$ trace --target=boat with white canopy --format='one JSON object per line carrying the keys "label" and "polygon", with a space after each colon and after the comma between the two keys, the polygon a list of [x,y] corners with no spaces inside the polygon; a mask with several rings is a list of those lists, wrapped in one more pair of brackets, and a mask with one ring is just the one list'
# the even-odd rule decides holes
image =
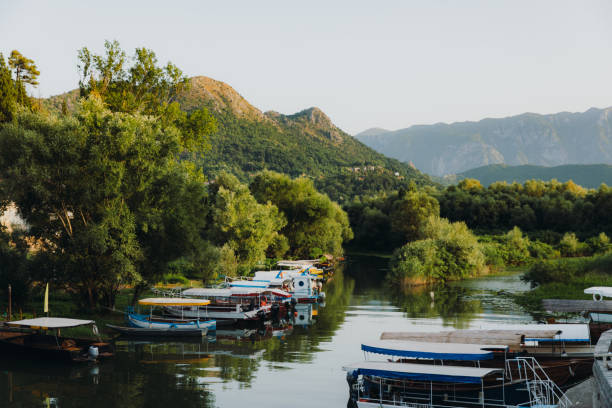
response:
{"label": "boat with white canopy", "polygon": [[247,288],[237,287],[235,288],[191,288],[183,291],[181,295],[186,298],[210,300],[210,305],[204,306],[180,308],[175,306],[168,306],[164,308],[167,313],[173,316],[183,316],[189,318],[200,316],[209,319],[229,321],[235,321],[262,320],[268,318],[281,318],[285,316],[291,303],[291,294],[278,289],[264,288]]}
{"label": "boat with white canopy", "polygon": [[[17,353],[37,358],[79,362],[94,361],[98,359],[113,356],[113,351],[111,345],[101,341],[95,321],[57,317],[41,317],[37,318],[6,322],[7,330],[0,329],[0,351],[13,354]],[[61,331],[70,328],[89,326],[97,340],[82,339],[62,336]]]}

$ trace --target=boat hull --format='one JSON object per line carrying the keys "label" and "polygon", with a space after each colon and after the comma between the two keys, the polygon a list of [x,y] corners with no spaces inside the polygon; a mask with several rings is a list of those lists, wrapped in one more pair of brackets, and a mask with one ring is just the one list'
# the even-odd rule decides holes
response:
{"label": "boat hull", "polygon": [[184,322],[173,320],[163,321],[159,321],[154,318],[151,319],[149,316],[133,314],[128,314],[128,320],[130,327],[163,331],[171,330],[175,331],[196,330],[215,330],[216,326],[216,320],[211,320],[204,321],[198,320]]}
{"label": "boat hull", "polygon": [[167,329],[149,328],[127,327],[111,325],[108,324],[107,327],[123,335],[130,337],[174,337],[172,338],[181,337],[205,337],[209,329],[204,328],[200,329],[196,328],[188,329],[182,329],[178,330],[166,328]]}
{"label": "boat hull", "polygon": [[29,358],[68,362],[84,362],[91,361],[88,357],[87,353],[90,346],[98,347],[100,352],[98,356],[99,359],[109,357],[113,355],[111,346],[106,343],[96,343],[88,340],[58,337],[36,333],[24,333],[6,332],[0,331],[0,353],[25,356]]}

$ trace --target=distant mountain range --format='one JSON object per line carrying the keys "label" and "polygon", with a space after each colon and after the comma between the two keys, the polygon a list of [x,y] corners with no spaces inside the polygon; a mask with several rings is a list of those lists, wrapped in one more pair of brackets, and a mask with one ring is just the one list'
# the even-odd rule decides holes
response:
{"label": "distant mountain range", "polygon": [[565,182],[571,180],[577,184],[587,188],[597,188],[603,183],[612,187],[612,165],[602,164],[595,164],[593,165],[567,165],[551,167],[547,167],[530,165],[514,166],[500,165],[489,165],[470,170],[451,176],[447,176],[445,179],[447,183],[454,183],[466,178],[473,178],[479,180],[485,187],[497,181],[505,181],[509,183],[516,182],[523,183],[528,180],[533,179],[549,181],[555,179],[561,182]]}
{"label": "distant mountain range", "polygon": [[[187,111],[206,106],[218,120],[218,132],[211,137],[211,150],[206,152],[199,160],[207,174],[211,177],[223,169],[235,174],[246,181],[250,175],[260,170],[268,169],[296,176],[304,175],[312,178],[321,189],[337,200],[350,199],[352,195],[370,193],[398,188],[413,180],[419,184],[432,184],[431,179],[407,164],[374,151],[337,127],[320,109],[313,107],[291,115],[285,115],[271,111],[265,113],[253,106],[228,84],[203,76],[190,78],[191,88],[178,98],[181,108]],[[59,111],[65,99],[69,110],[73,109],[79,94],[78,89],[46,99],[43,104],[50,110]]]}
{"label": "distant mountain range", "polygon": [[356,138],[379,152],[404,162],[411,162],[421,171],[437,176],[461,173],[468,170],[492,164],[554,166],[569,164],[587,164],[612,163],[612,108],[600,109],[593,108],[583,113],[570,113],[566,112],[544,115],[529,113],[498,119],[484,119],[478,122],[462,122],[449,124],[419,125],[395,131],[386,131],[376,128],[357,134]]}

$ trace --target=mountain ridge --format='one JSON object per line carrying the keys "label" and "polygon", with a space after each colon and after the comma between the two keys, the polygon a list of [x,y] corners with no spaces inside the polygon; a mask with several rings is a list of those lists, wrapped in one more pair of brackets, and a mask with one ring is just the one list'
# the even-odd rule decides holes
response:
{"label": "mountain ridge", "polygon": [[584,112],[562,112],[550,114],[524,113],[504,118],[485,118],[478,121],[469,121],[428,125],[415,125],[408,128],[373,135],[362,132],[355,135],[357,139],[380,152],[404,162],[412,161],[419,170],[438,176],[460,173],[467,170],[491,164],[523,165],[528,164],[551,166],[570,164],[612,163],[612,124],[611,119],[612,107],[601,109],[592,107]]}

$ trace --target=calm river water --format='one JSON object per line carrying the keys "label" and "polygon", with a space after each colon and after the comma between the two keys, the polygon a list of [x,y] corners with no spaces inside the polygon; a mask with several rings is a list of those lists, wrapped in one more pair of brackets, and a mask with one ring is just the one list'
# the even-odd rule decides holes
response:
{"label": "calm river water", "polygon": [[445,288],[423,288],[402,294],[396,293],[384,285],[386,259],[354,256],[324,287],[327,297],[325,304],[310,310],[306,307],[300,311],[292,327],[245,331],[222,331],[200,343],[153,343],[120,341],[116,343],[117,353],[115,359],[96,366],[67,366],[18,361],[0,361],[0,407],[144,407],[159,408],[218,407],[347,407],[348,389],[342,365],[364,359],[359,347],[362,341],[377,339],[381,331],[411,329],[433,330],[440,327],[457,328],[480,327],[492,322],[528,322],[533,319],[499,291],[513,292],[527,290],[517,275],[488,277],[457,283]]}

